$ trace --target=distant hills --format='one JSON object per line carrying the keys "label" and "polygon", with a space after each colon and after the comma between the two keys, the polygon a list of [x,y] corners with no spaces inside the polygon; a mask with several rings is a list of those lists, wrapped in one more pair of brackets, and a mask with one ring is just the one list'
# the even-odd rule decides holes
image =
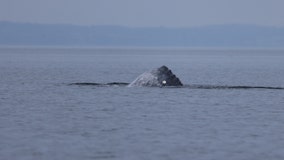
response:
{"label": "distant hills", "polygon": [[252,47],[271,48],[275,47],[280,48],[284,48],[284,28],[248,25],[220,25],[199,27],[185,28],[146,27],[136,28],[118,26],[79,26],[73,25],[51,24],[14,23],[12,22],[0,22],[0,45],[29,45],[52,46],[117,46],[122,47],[126,46],[135,47]]}

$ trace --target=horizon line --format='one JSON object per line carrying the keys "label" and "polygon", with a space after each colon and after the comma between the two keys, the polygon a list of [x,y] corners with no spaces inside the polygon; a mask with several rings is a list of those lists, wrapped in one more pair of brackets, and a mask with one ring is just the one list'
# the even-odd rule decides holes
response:
{"label": "horizon line", "polygon": [[176,29],[197,28],[214,27],[226,26],[230,27],[240,26],[255,27],[274,28],[284,28],[284,26],[266,25],[255,24],[243,23],[239,24],[235,23],[214,24],[201,25],[187,26],[161,26],[163,25],[157,26],[134,26],[115,24],[91,24],[93,25],[81,24],[63,23],[50,23],[32,22],[22,22],[16,21],[0,20],[0,23],[22,24],[33,25],[56,25],[67,26],[86,27],[113,27],[132,28],[157,28]]}
{"label": "horizon line", "polygon": [[66,45],[0,45],[0,49],[47,49],[126,49],[133,50],[137,49],[148,50],[284,50],[284,46],[283,48],[279,47],[181,47],[175,46],[154,46],[156,47],[148,46],[92,46]]}

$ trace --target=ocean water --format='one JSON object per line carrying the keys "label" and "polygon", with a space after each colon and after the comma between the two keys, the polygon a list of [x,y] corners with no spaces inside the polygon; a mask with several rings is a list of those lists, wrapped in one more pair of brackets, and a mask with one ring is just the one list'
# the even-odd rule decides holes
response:
{"label": "ocean water", "polygon": [[169,67],[183,83],[188,85],[247,86],[284,87],[284,50],[270,49],[265,50],[257,49],[157,49],[122,48],[30,48],[26,47],[8,48],[1,47],[0,53],[0,160],[60,160],[64,159],[73,160],[118,160],[183,160],[187,159],[202,160],[218,160],[222,159],[239,160],[265,160],[269,159],[278,160],[284,159],[284,89],[211,89],[138,87],[112,86],[91,86],[69,85],[71,83],[91,82],[89,83],[130,82],[143,72],[165,65]]}

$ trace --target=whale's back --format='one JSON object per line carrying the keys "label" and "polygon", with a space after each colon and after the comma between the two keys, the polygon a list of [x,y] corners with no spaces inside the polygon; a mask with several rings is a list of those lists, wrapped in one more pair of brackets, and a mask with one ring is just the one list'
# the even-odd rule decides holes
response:
{"label": "whale's back", "polygon": [[156,87],[169,86],[181,86],[183,85],[179,79],[180,78],[176,77],[169,68],[165,66],[161,66],[161,67],[151,70],[153,71],[146,72],[137,77],[133,82],[128,85],[131,86],[146,86],[153,87],[158,86]]}

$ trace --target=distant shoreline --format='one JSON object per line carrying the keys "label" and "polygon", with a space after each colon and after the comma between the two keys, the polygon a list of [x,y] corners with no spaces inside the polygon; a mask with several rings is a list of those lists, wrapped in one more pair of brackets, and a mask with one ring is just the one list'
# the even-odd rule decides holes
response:
{"label": "distant shoreline", "polygon": [[82,26],[55,24],[36,24],[26,23],[4,22],[0,22],[0,46],[21,46],[58,47],[95,48],[246,48],[283,48],[284,44],[284,27],[255,26],[253,25],[219,25],[198,27],[180,28],[152,27],[140,27],[108,26]]}
{"label": "distant shoreline", "polygon": [[283,48],[263,47],[264,48],[258,47],[211,47],[145,47],[125,46],[58,46],[40,45],[0,45],[0,49],[96,49],[107,50],[111,49],[112,50],[201,50],[199,51],[205,50],[203,51],[210,50],[219,50],[223,51],[230,50],[255,50],[255,51],[260,50],[267,50],[276,51],[274,50],[284,51],[284,46]]}

